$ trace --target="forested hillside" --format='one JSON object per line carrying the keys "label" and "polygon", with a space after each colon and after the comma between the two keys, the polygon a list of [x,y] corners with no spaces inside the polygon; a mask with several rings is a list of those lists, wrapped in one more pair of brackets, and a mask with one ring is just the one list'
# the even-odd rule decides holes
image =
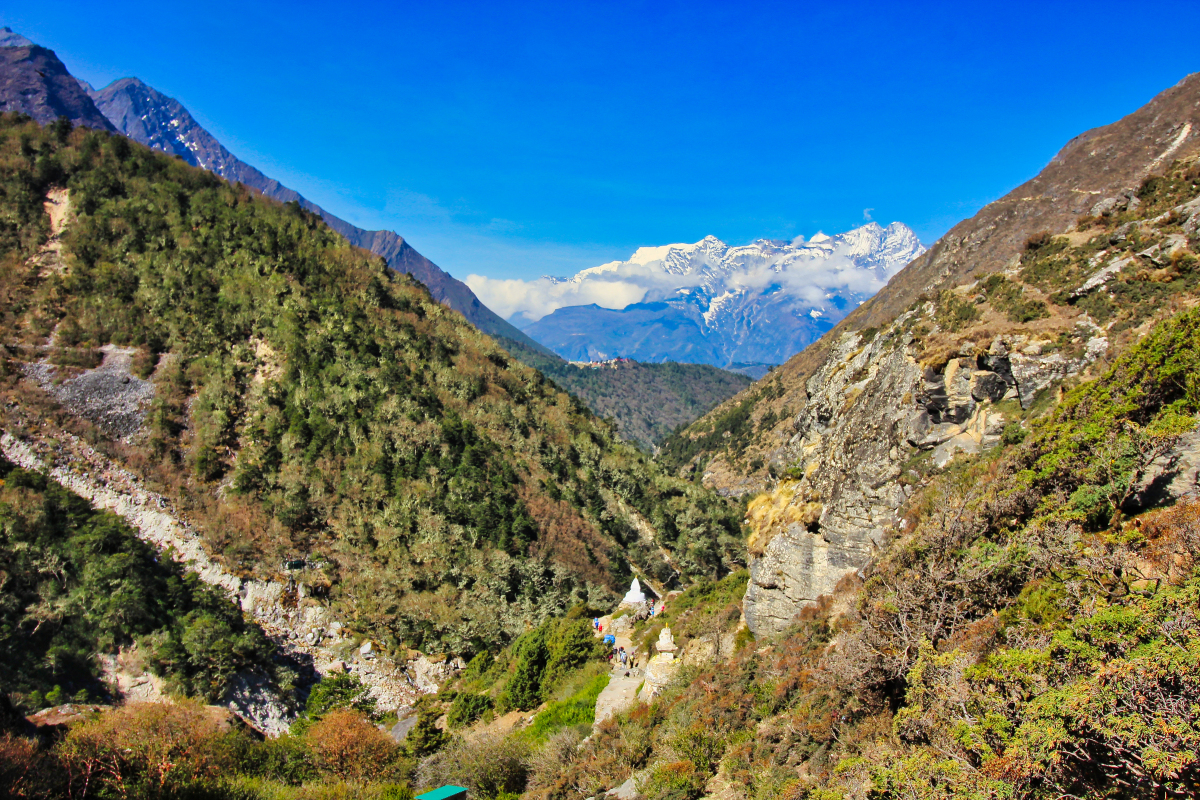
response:
{"label": "forested hillside", "polygon": [[[210,551],[236,573],[270,577],[289,559],[315,564],[307,582],[346,619],[387,646],[469,654],[504,642],[531,623],[588,597],[608,599],[635,569],[663,583],[721,573],[743,560],[739,510],[694,485],[663,475],[642,453],[618,441],[614,431],[536,371],[523,366],[408,277],[388,270],[382,259],[348,245],[318,218],[295,204],[282,205],[118,136],[58,124],[46,127],[10,114],[0,122],[0,293],[4,297],[5,429],[43,438],[63,426],[76,430],[178,502],[204,536]],[[60,406],[45,391],[94,367],[108,343],[132,350],[133,380],[148,379],[154,392],[142,426],[131,435],[110,425],[104,412]],[[52,223],[43,205],[55,189],[65,189],[65,233],[48,243]],[[53,375],[39,390],[25,375]]]}
{"label": "forested hillside", "polygon": [[649,452],[675,429],[694,420],[727,398],[748,386],[752,381],[746,376],[703,364],[625,362],[614,368],[578,368],[559,358],[534,351],[513,340],[499,338],[499,342],[517,359],[538,370],[585,403],[598,416],[613,420],[621,436]]}
{"label": "forested hillside", "polygon": [[88,502],[41,475],[20,470],[0,457],[0,571],[4,576],[4,590],[0,598],[0,681],[9,695],[29,709],[108,699],[96,655],[115,656],[119,648],[141,643],[146,666],[167,679],[172,691],[216,701],[224,694],[230,677],[241,669],[258,668],[290,688],[299,676],[295,670],[272,663],[272,647],[260,629],[247,624],[231,602],[143,542],[114,514],[92,510]]}

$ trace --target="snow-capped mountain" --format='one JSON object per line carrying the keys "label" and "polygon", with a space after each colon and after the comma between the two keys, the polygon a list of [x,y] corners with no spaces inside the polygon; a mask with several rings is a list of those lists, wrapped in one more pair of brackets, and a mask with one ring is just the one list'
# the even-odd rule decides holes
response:
{"label": "snow-capped mountain", "polygon": [[[524,331],[568,359],[585,360],[623,356],[645,361],[688,361],[726,367],[742,363],[781,363],[805,347],[884,285],[890,277],[926,250],[911,229],[897,221],[885,227],[873,222],[835,237],[822,234],[789,242],[759,240],[744,246],[731,246],[710,235],[698,243],[639,248],[628,261],[612,262],[587,269],[567,279],[547,278],[525,284],[531,296],[510,318],[523,323]],[[493,307],[505,308],[503,298],[493,298],[485,283],[472,276],[467,281]],[[547,301],[539,307],[535,296],[539,289]]]}

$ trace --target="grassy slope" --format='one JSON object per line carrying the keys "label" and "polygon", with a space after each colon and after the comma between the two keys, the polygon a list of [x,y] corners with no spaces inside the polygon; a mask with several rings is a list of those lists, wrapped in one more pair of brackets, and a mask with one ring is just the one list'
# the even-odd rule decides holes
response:
{"label": "grassy slope", "polygon": [[[608,599],[634,566],[659,577],[720,574],[742,548],[737,512],[717,497],[661,474],[643,454],[619,442],[609,426],[437,302],[417,283],[388,271],[380,259],[348,246],[313,215],[296,206],[281,206],[124,139],[90,131],[53,131],[8,116],[0,127],[0,290],[5,299],[2,337],[12,358],[40,356],[52,331],[62,352],[83,353],[109,342],[140,348],[136,362],[152,372],[157,393],[145,438],[132,447],[105,442],[95,429],[84,433],[177,499],[203,530],[210,549],[237,571],[270,575],[282,560],[311,555],[324,565],[307,577],[357,627],[387,644],[466,652],[497,645],[539,619],[590,595]],[[68,270],[44,277],[27,260],[49,232],[41,201],[56,184],[70,189],[73,215],[64,243]],[[35,423],[61,412],[16,377],[15,360],[6,369],[6,392]],[[637,533],[637,516],[652,527],[655,543]]]}

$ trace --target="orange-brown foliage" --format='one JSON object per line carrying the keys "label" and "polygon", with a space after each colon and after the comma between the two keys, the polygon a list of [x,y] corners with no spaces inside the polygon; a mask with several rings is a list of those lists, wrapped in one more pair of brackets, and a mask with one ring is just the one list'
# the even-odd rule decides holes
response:
{"label": "orange-brown foliage", "polygon": [[0,793],[7,797],[20,798],[44,797],[48,792],[48,760],[40,750],[36,741],[5,733],[0,736]]}
{"label": "orange-brown foliage", "polygon": [[610,562],[606,554],[608,546],[598,531],[565,501],[551,499],[544,495],[522,487],[521,495],[530,515],[543,534],[534,545],[533,556],[548,555],[555,561],[586,580],[616,589],[612,582],[608,569]]}
{"label": "orange-brown foliage", "polygon": [[137,703],[115,709],[72,727],[57,749],[73,795],[86,796],[102,783],[111,787],[118,796],[126,796],[134,785],[143,786],[153,793],[202,779],[214,779],[231,764],[231,754],[226,746],[229,729],[225,722],[197,701],[181,701],[177,703]]}
{"label": "orange-brown foliage", "polygon": [[386,774],[398,757],[398,747],[390,737],[358,714],[347,710],[338,710],[328,714],[312,727],[305,737],[312,750],[318,768],[343,780],[358,781],[376,779]]}
{"label": "orange-brown foliage", "polygon": [[1180,582],[1192,573],[1200,559],[1200,500],[1188,499],[1178,503],[1174,506],[1144,517],[1139,525],[1149,544],[1146,554],[1169,581]]}

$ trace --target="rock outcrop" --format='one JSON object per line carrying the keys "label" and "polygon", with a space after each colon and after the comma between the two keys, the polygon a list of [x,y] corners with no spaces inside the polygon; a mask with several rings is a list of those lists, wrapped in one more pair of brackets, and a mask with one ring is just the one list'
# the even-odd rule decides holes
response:
{"label": "rock outcrop", "polygon": [[1058,352],[1043,353],[1040,345],[1026,336],[996,337],[986,349],[964,341],[957,356],[940,365],[920,365],[912,331],[914,325],[932,315],[932,308],[912,310],[867,342],[859,332],[847,332],[832,346],[828,359],[807,382],[805,407],[793,418],[791,439],[771,453],[770,469],[780,480],[788,513],[776,514],[755,535],[758,551],[750,560],[750,580],[743,607],[747,625],[757,637],[782,632],[805,605],[830,592],[843,577],[864,567],[895,530],[898,510],[910,494],[917,473],[906,471],[905,464],[927,452],[934,467],[943,467],[959,453],[974,454],[998,444],[1007,419],[995,406],[1005,400],[1018,400],[1027,407],[1040,390],[1082,370],[1107,350],[1107,338],[1094,326],[1080,356],[1071,359]]}

